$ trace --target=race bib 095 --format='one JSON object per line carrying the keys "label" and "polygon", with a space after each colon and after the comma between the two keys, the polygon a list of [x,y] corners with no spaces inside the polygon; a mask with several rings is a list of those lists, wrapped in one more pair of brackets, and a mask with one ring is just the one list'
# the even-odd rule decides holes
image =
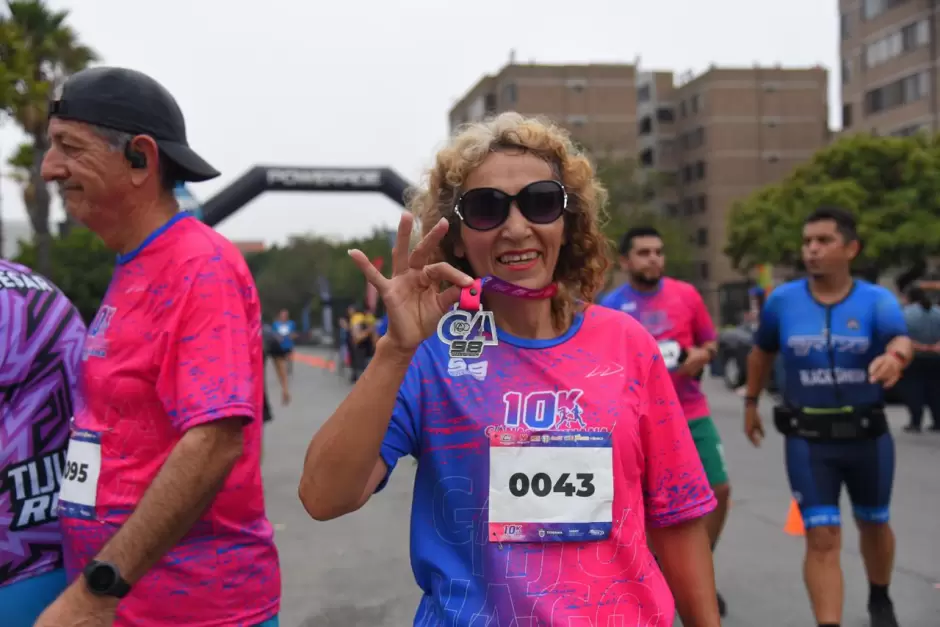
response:
{"label": "race bib 095", "polygon": [[69,518],[94,519],[98,484],[101,466],[101,457],[100,434],[92,431],[76,431],[71,435],[62,480],[62,485],[59,497],[59,516]]}
{"label": "race bib 095", "polygon": [[544,431],[524,433],[496,433],[490,438],[489,535],[490,542],[547,542],[556,541],[581,542],[606,539],[611,532],[613,499],[613,457],[610,433],[597,432]]}

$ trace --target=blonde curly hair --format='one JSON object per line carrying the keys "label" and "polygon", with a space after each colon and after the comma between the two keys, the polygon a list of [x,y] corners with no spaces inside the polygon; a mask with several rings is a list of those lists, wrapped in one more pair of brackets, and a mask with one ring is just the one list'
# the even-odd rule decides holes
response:
{"label": "blonde curly hair", "polygon": [[454,209],[468,175],[483,162],[491,152],[503,150],[522,150],[546,160],[568,193],[568,207],[564,215],[566,240],[560,251],[554,275],[559,290],[552,300],[552,317],[556,327],[563,328],[575,310],[578,301],[591,302],[604,285],[610,263],[609,242],[600,229],[601,220],[605,218],[607,191],[597,179],[591,162],[572,142],[568,132],[546,119],[526,117],[514,112],[507,112],[481,122],[461,126],[445,147],[437,153],[434,164],[426,173],[424,186],[412,191],[407,207],[421,223],[424,236],[444,217],[448,219],[450,227],[433,261],[445,261],[473,276],[468,260],[455,256],[455,245],[460,239],[460,220]]}

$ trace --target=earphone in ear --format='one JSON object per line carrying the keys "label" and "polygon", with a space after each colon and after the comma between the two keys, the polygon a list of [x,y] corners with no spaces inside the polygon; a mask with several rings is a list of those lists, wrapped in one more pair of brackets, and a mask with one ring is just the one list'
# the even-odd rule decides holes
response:
{"label": "earphone in ear", "polygon": [[125,148],[125,156],[133,169],[144,169],[147,165],[147,160],[146,155],[132,147],[130,143],[128,143]]}

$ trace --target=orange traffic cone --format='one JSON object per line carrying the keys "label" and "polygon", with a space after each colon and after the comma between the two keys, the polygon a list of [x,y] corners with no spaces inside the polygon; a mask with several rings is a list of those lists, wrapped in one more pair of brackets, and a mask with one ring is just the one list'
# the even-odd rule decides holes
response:
{"label": "orange traffic cone", "polygon": [[784,532],[793,536],[805,536],[805,528],[799,509],[795,500],[791,500],[791,503],[784,528]]}

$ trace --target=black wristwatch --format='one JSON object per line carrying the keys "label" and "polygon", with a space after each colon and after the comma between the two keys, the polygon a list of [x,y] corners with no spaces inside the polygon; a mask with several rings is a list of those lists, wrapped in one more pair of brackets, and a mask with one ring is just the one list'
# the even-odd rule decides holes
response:
{"label": "black wristwatch", "polygon": [[88,589],[96,596],[111,596],[119,599],[125,597],[131,590],[130,584],[122,578],[117,567],[108,562],[93,560],[84,568],[83,573]]}

